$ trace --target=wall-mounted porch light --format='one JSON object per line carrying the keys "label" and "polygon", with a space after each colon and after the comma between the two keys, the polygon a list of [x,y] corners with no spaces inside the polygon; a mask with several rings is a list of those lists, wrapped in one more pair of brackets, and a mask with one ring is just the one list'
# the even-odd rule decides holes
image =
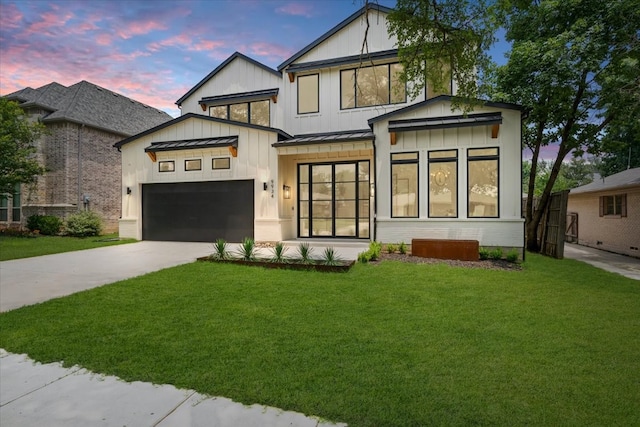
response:
{"label": "wall-mounted porch light", "polygon": [[370,197],[375,197],[375,184],[376,183],[372,182],[370,184]]}
{"label": "wall-mounted porch light", "polygon": [[283,185],[283,198],[286,199],[290,199],[291,197],[291,187],[286,185]]}
{"label": "wall-mounted porch light", "polygon": [[263,182],[263,190],[266,191],[268,190],[268,184],[267,182]]}
{"label": "wall-mounted porch light", "polygon": [[133,192],[132,191],[130,187],[126,187],[126,194],[129,195]]}

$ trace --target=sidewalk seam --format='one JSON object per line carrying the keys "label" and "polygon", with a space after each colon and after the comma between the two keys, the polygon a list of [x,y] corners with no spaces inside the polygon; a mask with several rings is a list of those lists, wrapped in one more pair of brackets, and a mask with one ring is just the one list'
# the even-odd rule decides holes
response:
{"label": "sidewalk seam", "polygon": [[[77,367],[76,366],[75,370],[72,370],[67,374],[54,380],[47,383],[39,387],[28,392],[0,405],[0,407],[3,407],[13,402],[29,395],[46,387],[67,377],[81,370],[83,368]],[[67,368],[70,369],[74,369],[72,368]]]}
{"label": "sidewalk seam", "polygon": [[191,393],[180,402],[172,409],[167,413],[159,420],[152,425],[152,427],[156,427],[165,420],[194,395],[196,394],[196,391],[192,391]]}

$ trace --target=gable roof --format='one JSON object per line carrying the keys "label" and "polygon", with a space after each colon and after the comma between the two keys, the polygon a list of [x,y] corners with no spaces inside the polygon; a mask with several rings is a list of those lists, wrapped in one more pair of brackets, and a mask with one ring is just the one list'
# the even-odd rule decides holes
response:
{"label": "gable roof", "polygon": [[277,69],[281,72],[285,68],[298,59],[341,30],[364,14],[366,10],[376,10],[385,13],[390,13],[393,9],[377,4],[369,4],[364,6],[350,16],[309,44],[279,65]]}
{"label": "gable roof", "polygon": [[37,106],[51,112],[42,118],[43,124],[59,121],[68,121],[126,136],[133,135],[149,128],[170,120],[171,116],[163,111],[154,108],[86,81],[81,81],[71,86],[67,87],[55,82],[48,84],[37,89],[26,88],[8,95],[7,99],[19,101],[22,108]]}
{"label": "gable roof", "polygon": [[[408,112],[433,104],[444,102],[451,102],[454,97],[450,95],[441,95],[415,104],[386,113],[372,118],[367,121],[370,127],[375,123],[389,118],[399,114],[402,114]],[[524,113],[525,109],[521,106],[516,104],[497,102],[482,100],[477,100],[484,106],[499,108],[516,110]]]}
{"label": "gable roof", "polygon": [[173,125],[192,118],[208,121],[218,122],[233,125],[267,131],[278,133],[278,140],[291,138],[292,136],[279,129],[247,123],[228,120],[192,113],[188,113],[179,117],[144,131],[138,134],[131,136],[116,143],[113,146],[119,149],[126,144],[142,137],[156,132],[160,130]]}
{"label": "gable roof", "polygon": [[570,194],[576,194],[612,190],[635,186],[640,186],[640,167],[637,168],[629,169],[607,177],[599,179],[597,179],[593,182],[570,190]]}
{"label": "gable roof", "polygon": [[228,65],[234,60],[238,58],[242,59],[280,78],[282,77],[281,73],[239,52],[236,52],[228,58],[218,66],[210,73],[199,82],[184,95],[179,99],[175,102],[179,107],[182,103],[182,102],[190,96],[208,81]]}

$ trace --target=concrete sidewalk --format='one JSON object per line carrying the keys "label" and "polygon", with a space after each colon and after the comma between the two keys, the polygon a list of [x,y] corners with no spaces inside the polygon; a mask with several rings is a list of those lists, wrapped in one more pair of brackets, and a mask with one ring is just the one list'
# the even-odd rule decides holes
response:
{"label": "concrete sidewalk", "polygon": [[582,261],[607,271],[616,273],[635,280],[640,280],[640,259],[613,253],[585,246],[575,244],[565,243],[564,248],[564,257],[577,260]]}
{"label": "concrete sidewalk", "polygon": [[327,427],[335,424],[298,413],[260,405],[247,406],[222,397],[212,397],[167,385],[156,385],[139,382],[127,383],[115,377],[96,374],[79,367],[63,368],[60,363],[42,364],[33,362],[24,355],[14,355],[0,349],[0,423],[1,427],[41,426],[54,427],[121,426],[198,427],[210,426],[221,427],[233,427],[237,426],[256,427]]}

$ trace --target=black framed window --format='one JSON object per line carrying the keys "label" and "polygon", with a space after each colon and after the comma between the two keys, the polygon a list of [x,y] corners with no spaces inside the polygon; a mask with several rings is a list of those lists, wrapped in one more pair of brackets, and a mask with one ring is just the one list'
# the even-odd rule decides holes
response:
{"label": "black framed window", "polygon": [[200,171],[202,168],[202,163],[201,159],[188,159],[190,160],[185,160],[185,171]]}
{"label": "black framed window", "polygon": [[228,157],[224,157],[222,158],[213,158],[212,161],[212,168],[213,170],[224,169],[230,169],[230,158]]}
{"label": "black framed window", "polygon": [[391,154],[391,186],[392,190],[391,201],[391,217],[418,217],[419,213],[419,187],[418,183],[419,169],[419,157],[418,152],[408,152],[406,153],[395,153]]}
{"label": "black framed window", "polygon": [[0,195],[0,221],[4,222],[8,221],[8,200],[9,196],[6,194],[2,195]]}
{"label": "black framed window", "polygon": [[341,109],[349,109],[381,105],[402,103],[406,102],[406,85],[401,82],[400,75],[403,69],[402,65],[398,63],[377,65],[344,70],[340,71],[341,95]]}
{"label": "black framed window", "polygon": [[171,160],[173,161],[159,161],[158,164],[159,168],[159,172],[174,172],[175,170],[175,161]]}
{"label": "black framed window", "polygon": [[298,76],[298,101],[297,99],[298,107],[298,114],[319,113],[319,74],[310,74],[312,75]]}
{"label": "black framed window", "polygon": [[468,165],[467,169],[468,189],[468,217],[473,218],[495,218],[499,217],[499,148],[478,148],[476,149],[468,149],[467,161]]}
{"label": "black framed window", "polygon": [[429,217],[458,217],[458,201],[457,192],[458,182],[457,178],[458,150],[442,150],[428,152],[429,178]]}
{"label": "black framed window", "polygon": [[262,101],[257,101],[231,104],[219,105],[209,107],[209,116],[217,118],[258,125],[267,127],[270,126],[270,100],[260,100]]}

